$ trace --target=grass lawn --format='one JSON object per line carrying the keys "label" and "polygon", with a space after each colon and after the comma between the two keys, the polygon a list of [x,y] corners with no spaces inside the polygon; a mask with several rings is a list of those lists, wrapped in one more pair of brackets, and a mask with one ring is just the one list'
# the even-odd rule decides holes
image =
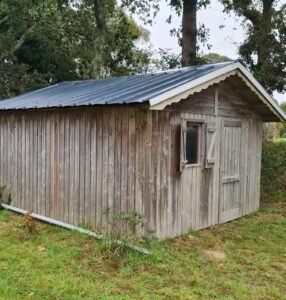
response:
{"label": "grass lawn", "polygon": [[[191,233],[181,238],[168,240],[158,243],[153,243],[150,248],[153,254],[147,257],[129,251],[119,258],[106,250],[103,243],[86,236],[37,222],[37,233],[29,234],[24,223],[24,217],[5,211],[0,211],[0,299],[112,299],[279,299],[286,299],[286,204],[272,204],[256,213],[238,220],[206,230]],[[214,250],[223,251],[227,257],[223,259],[208,257],[204,250]]]}

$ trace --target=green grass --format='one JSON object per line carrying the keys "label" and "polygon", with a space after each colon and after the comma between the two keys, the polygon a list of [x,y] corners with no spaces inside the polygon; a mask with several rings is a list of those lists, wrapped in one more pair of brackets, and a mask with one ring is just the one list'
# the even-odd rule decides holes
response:
{"label": "green grass", "polygon": [[[5,211],[0,211],[0,299],[103,299],[286,299],[286,204],[272,204],[271,207],[263,208],[259,212],[239,220],[178,238],[152,244],[150,248],[152,255],[143,256],[130,251],[118,257],[107,251],[102,243],[93,238],[41,223],[37,223],[37,231],[32,234],[27,231],[24,217]],[[203,250],[216,250],[225,251],[226,260],[209,259],[203,254]]]}

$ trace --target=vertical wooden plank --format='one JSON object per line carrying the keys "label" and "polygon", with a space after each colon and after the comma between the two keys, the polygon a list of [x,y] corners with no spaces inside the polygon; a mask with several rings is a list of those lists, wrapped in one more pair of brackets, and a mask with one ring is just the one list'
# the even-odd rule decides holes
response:
{"label": "vertical wooden plank", "polygon": [[11,116],[8,112],[8,114],[6,114],[6,137],[5,142],[6,140],[6,157],[5,162],[6,170],[5,174],[6,180],[6,190],[8,194],[11,188],[10,180],[11,176],[11,157],[12,153],[11,152],[12,148],[11,137]]}
{"label": "vertical wooden plank", "polygon": [[85,124],[85,132],[86,130],[85,137],[86,135],[85,140],[86,140],[85,145],[86,146],[85,153],[85,200],[84,205],[85,205],[84,209],[85,223],[87,223],[91,225],[93,225],[93,217],[91,199],[91,168],[92,170],[91,161],[91,113],[88,111],[86,111]]}
{"label": "vertical wooden plank", "polygon": [[49,148],[49,152],[50,162],[49,166],[50,174],[50,184],[48,185],[49,191],[49,199],[48,201],[50,205],[49,206],[49,216],[53,218],[55,218],[55,175],[54,171],[55,167],[55,116],[52,111],[49,116],[50,118],[50,131]]}
{"label": "vertical wooden plank", "polygon": [[63,172],[62,178],[63,190],[63,194],[64,200],[63,198],[64,212],[64,222],[65,222],[69,223],[71,218],[70,217],[71,210],[70,195],[70,187],[71,183],[69,179],[71,160],[70,154],[73,149],[70,149],[70,119],[71,115],[70,115],[69,111],[66,111],[64,117],[64,125],[63,123],[64,129],[64,134],[63,139],[64,139],[62,152],[63,158],[64,156],[63,168],[62,172]]}
{"label": "vertical wooden plank", "polygon": [[41,197],[42,174],[42,162],[41,157],[43,140],[42,139],[43,135],[42,134],[41,128],[42,122],[42,118],[37,115],[37,150],[36,154],[37,162],[37,180],[36,193],[37,209],[37,213],[38,213],[42,214]]}
{"label": "vertical wooden plank", "polygon": [[[152,126],[153,126],[152,122],[153,118],[152,115],[152,111],[146,111],[146,127],[144,131],[144,144],[145,178],[145,191],[144,195],[142,195],[141,199],[142,203],[140,212],[144,212],[145,219],[150,219],[154,220],[154,217],[156,213],[154,209],[154,204],[152,203],[153,199],[153,192],[154,194],[153,188],[154,188],[152,180],[153,171],[152,160]],[[136,168],[142,158],[138,157],[139,156],[137,152],[137,146],[136,148]],[[152,230],[154,230],[154,223],[151,227]]]}
{"label": "vertical wooden plank", "polygon": [[96,201],[97,205],[96,216],[96,222],[98,227],[102,226],[102,211],[103,207],[102,196],[102,179],[103,175],[102,171],[103,167],[103,152],[102,154],[103,148],[103,115],[101,111],[97,111],[97,163],[97,193],[97,197]]}
{"label": "vertical wooden plank", "polygon": [[167,170],[166,174],[167,178],[166,180],[167,184],[167,202],[166,221],[166,233],[168,236],[172,236],[173,229],[172,222],[172,198],[173,190],[172,169],[172,130],[171,126],[172,118],[172,113],[169,113],[168,118],[168,120],[166,126],[166,148],[167,154],[166,152],[167,166],[166,168]]}
{"label": "vertical wooden plank", "polygon": [[66,215],[67,217],[67,211],[68,207],[66,206],[65,199],[65,186],[64,182],[65,170],[65,158],[66,160],[65,153],[65,124],[66,112],[59,112],[58,137],[58,189],[58,193],[57,200],[59,203],[59,212],[58,216],[60,220],[67,220]]}
{"label": "vertical wooden plank", "polygon": [[168,230],[167,219],[168,221],[168,148],[169,138],[168,125],[170,121],[169,114],[169,112],[162,112],[163,115],[162,120],[162,125],[161,123],[162,128],[161,132],[162,138],[161,136],[162,141],[161,164],[160,168],[161,188],[161,209],[160,207],[161,213],[161,234],[165,236],[167,234]]}
{"label": "vertical wooden plank", "polygon": [[255,208],[256,211],[259,207],[260,203],[260,190],[261,172],[261,167],[262,153],[262,149],[263,131],[263,123],[262,121],[258,121],[258,138],[257,142],[258,144],[258,148],[257,153],[258,153],[256,169],[257,171],[257,185],[256,187],[257,189],[256,194],[257,196]]}
{"label": "vertical wooden plank", "polygon": [[139,180],[140,188],[140,197],[138,200],[140,209],[138,210],[142,213],[145,214],[147,205],[147,201],[145,197],[147,196],[146,185],[146,180],[148,180],[148,178],[146,178],[146,164],[145,157],[147,149],[146,143],[147,137],[147,112],[145,109],[141,109],[143,110],[140,110],[140,118],[139,116],[140,121],[139,142],[139,153],[140,161],[139,159],[140,181]]}
{"label": "vertical wooden plank", "polygon": [[[21,117],[21,130],[22,134],[21,145],[21,175],[22,173],[21,182],[21,207],[25,208],[25,191],[24,189],[25,185],[26,171],[25,173],[26,155],[26,141],[25,134],[26,136],[25,119],[25,114],[22,114]],[[1,146],[3,142],[2,126],[1,127]],[[1,174],[3,174],[3,168],[1,167]],[[1,160],[2,158],[2,146],[1,148]]]}
{"label": "vertical wooden plank", "polygon": [[74,215],[74,224],[75,224],[79,225],[80,221],[80,210],[79,206],[80,200],[80,185],[79,187],[80,181],[80,118],[80,114],[73,112],[75,117],[75,125],[74,123],[75,128],[74,137],[74,147],[75,151],[74,156],[75,154],[74,161],[74,193],[73,197]]}
{"label": "vertical wooden plank", "polygon": [[115,125],[116,123],[115,130],[115,151],[114,172],[115,180],[114,185],[115,189],[114,194],[114,199],[113,210],[115,214],[116,214],[120,213],[121,209],[121,172],[122,162],[121,164],[122,156],[122,123],[123,109],[120,109],[115,115]]}
{"label": "vertical wooden plank", "polygon": [[69,156],[69,166],[66,168],[69,168],[69,172],[68,174],[69,178],[67,187],[69,191],[69,222],[72,224],[76,223],[75,222],[75,218],[76,208],[75,210],[76,201],[75,190],[76,192],[75,183],[75,159],[76,161],[75,154],[75,132],[76,120],[76,116],[74,112],[70,111],[69,114],[70,121],[69,124],[69,149],[70,147]]}
{"label": "vertical wooden plank", "polygon": [[33,122],[32,121],[33,129],[33,176],[33,191],[32,189],[34,203],[34,207],[33,211],[36,212],[40,211],[39,210],[38,195],[38,181],[39,177],[38,170],[39,169],[38,162],[38,142],[39,138],[38,123],[38,116],[36,115],[34,115]]}
{"label": "vertical wooden plank", "polygon": [[12,197],[12,201],[14,198],[16,203],[17,201],[17,197],[18,183],[17,178],[18,180],[17,173],[17,148],[18,150],[17,143],[17,138],[18,132],[17,133],[18,126],[17,121],[17,113],[16,115],[14,111],[12,114],[12,142],[13,146],[12,163],[13,166],[12,167],[11,181],[12,187],[11,191]]}
{"label": "vertical wooden plank", "polygon": [[82,110],[79,114],[79,137],[78,141],[76,141],[79,145],[78,144],[79,150],[79,176],[78,180],[79,190],[79,196],[78,200],[79,210],[79,218],[78,222],[82,224],[83,223],[85,222],[85,178],[86,150],[86,126],[85,122],[86,118],[86,112]]}
{"label": "vertical wooden plank", "polygon": [[[122,137],[121,168],[121,212],[128,212],[128,198],[127,200],[128,194],[127,196],[128,188],[128,179],[129,181],[128,174],[128,137],[129,127],[128,129],[129,123],[129,109],[127,109],[123,111],[122,116],[122,134],[121,139]],[[126,232],[127,228],[126,224],[122,224],[121,229],[122,230]]]}
{"label": "vertical wooden plank", "polygon": [[53,146],[55,147],[54,152],[54,182],[55,180],[54,187],[54,215],[57,220],[61,220],[61,209],[59,187],[60,184],[59,179],[59,151],[59,147],[60,143],[59,139],[60,135],[60,119],[59,121],[60,116],[59,112],[54,112],[55,117],[54,132],[55,145]]}
{"label": "vertical wooden plank", "polygon": [[[245,208],[245,212],[247,215],[250,211],[250,204],[252,200],[251,193],[251,187],[252,169],[251,160],[252,146],[250,146],[248,147],[247,160],[247,170],[248,176],[247,185],[247,189],[246,193],[247,195],[247,199]],[[248,145],[252,145],[253,140],[252,131],[252,122],[253,121],[249,120],[249,132],[248,141]]]}
{"label": "vertical wooden plank", "polygon": [[170,193],[171,201],[170,213],[171,215],[169,220],[171,228],[171,232],[170,235],[172,236],[176,236],[177,234],[177,213],[178,215],[177,207],[178,203],[177,192],[178,176],[179,164],[178,158],[179,154],[179,147],[180,141],[178,141],[178,136],[179,134],[176,121],[176,113],[172,112],[170,120],[170,131],[171,137],[170,154],[171,166],[170,175],[172,188],[172,192]]}
{"label": "vertical wooden plank", "polygon": [[124,110],[122,114],[122,137],[121,135],[122,140],[122,144],[121,173],[121,211],[123,212],[127,212],[128,207],[127,200],[128,177],[128,132],[129,110]]}
{"label": "vertical wooden plank", "polygon": [[128,150],[127,148],[128,155],[128,167],[127,174],[128,178],[127,187],[127,211],[131,212],[135,210],[135,205],[134,201],[135,195],[135,129],[136,131],[135,124],[135,111],[134,107],[129,109],[128,122]]}
{"label": "vertical wooden plank", "polygon": [[47,187],[47,175],[46,171],[47,167],[47,128],[46,123],[47,121],[46,112],[42,112],[42,123],[41,127],[42,135],[42,142],[43,140],[41,155],[42,167],[41,174],[42,172],[41,178],[42,176],[41,193],[41,208],[42,214],[47,215],[46,205],[47,199],[46,195]]}
{"label": "vertical wooden plank", "polygon": [[148,212],[147,208],[143,209],[148,205],[147,203],[144,207],[143,204],[144,199],[146,199],[146,201],[153,201],[149,199],[147,199],[147,196],[143,198],[141,179],[142,173],[143,172],[142,165],[143,167],[142,161],[142,157],[143,153],[142,149],[143,129],[143,123],[142,118],[143,120],[142,111],[138,109],[135,112],[136,132],[135,137],[136,135],[136,145],[135,164],[136,168],[135,173],[135,210],[142,213],[144,212],[145,218],[147,221],[148,219],[149,226],[153,226],[150,220],[151,217]]}
{"label": "vertical wooden plank", "polygon": [[220,183],[220,165],[221,163],[220,158],[220,154],[221,148],[220,150],[221,136],[221,124],[220,119],[217,115],[216,118],[216,128],[217,136],[215,148],[215,152],[216,162],[214,168],[214,197],[215,201],[212,206],[213,206],[212,222],[211,225],[213,225],[218,224],[219,220],[218,221],[219,215],[219,201],[221,201],[220,192],[221,188]]}
{"label": "vertical wooden plank", "polygon": [[25,134],[26,140],[25,138],[26,146],[26,156],[25,161],[26,159],[25,170],[25,179],[26,177],[25,184],[25,192],[26,190],[25,197],[25,209],[29,211],[31,210],[31,205],[30,207],[31,202],[30,191],[31,190],[30,183],[31,177],[29,172],[30,168],[30,163],[31,165],[30,158],[30,154],[31,150],[30,145],[30,141],[31,137],[30,132],[30,117],[31,116],[27,115],[26,124],[25,131],[26,129],[26,136]]}
{"label": "vertical wooden plank", "polygon": [[91,202],[91,223],[94,227],[97,225],[96,220],[96,211],[98,206],[97,203],[100,199],[97,199],[97,178],[96,174],[97,166],[97,143],[98,145],[97,138],[97,118],[96,111],[92,110],[90,116],[90,127],[91,149],[90,153],[91,173],[91,177],[90,181],[91,187],[91,192],[90,196]]}
{"label": "vertical wooden plank", "polygon": [[[109,115],[108,110],[103,110],[103,122],[102,133],[103,137],[102,138],[102,162],[103,160],[102,169],[102,209],[107,209],[105,208],[111,209],[108,205],[108,153],[108,143],[109,137],[108,133],[109,127]],[[104,216],[103,218],[103,224],[107,223],[106,222],[106,218]]]}
{"label": "vertical wooden plank", "polygon": [[34,127],[35,120],[35,116],[32,112],[28,115],[30,116],[29,125],[29,155],[30,163],[28,167],[30,185],[29,186],[29,190],[30,188],[29,195],[30,209],[31,213],[36,211],[35,202],[35,195],[34,186],[35,186],[34,182],[35,180],[36,164],[35,157],[34,159],[35,153],[34,149],[35,147],[35,142],[36,138],[35,133],[35,125]]}
{"label": "vertical wooden plank", "polygon": [[154,162],[156,159],[156,169],[153,171],[156,172],[155,179],[154,184],[155,182],[156,199],[155,197],[156,209],[156,231],[159,237],[160,235],[161,237],[161,176],[160,178],[161,172],[161,163],[162,147],[161,128],[162,116],[161,112],[158,112],[156,116],[156,129],[156,133],[154,137],[158,140],[154,149]]}
{"label": "vertical wooden plank", "polygon": [[[16,116],[16,123],[17,125],[15,129],[17,131],[15,135],[16,157],[16,178],[17,186],[16,199],[16,203],[18,207],[22,207],[21,198],[21,158],[22,144],[21,125],[21,117],[19,113],[17,113]],[[0,146],[1,148],[1,143]]]}
{"label": "vertical wooden plank", "polygon": [[115,191],[114,170],[115,147],[115,115],[116,111],[114,109],[110,109],[108,114],[109,119],[108,124],[109,122],[108,131],[108,171],[107,169],[108,175],[108,185],[107,206],[111,208],[112,214],[114,214],[114,195]]}

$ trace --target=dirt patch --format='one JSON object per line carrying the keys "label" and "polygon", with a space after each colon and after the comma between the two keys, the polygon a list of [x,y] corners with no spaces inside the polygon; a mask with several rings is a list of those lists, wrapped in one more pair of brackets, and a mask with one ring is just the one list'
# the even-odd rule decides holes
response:
{"label": "dirt patch", "polygon": [[226,259],[226,255],[225,252],[221,251],[211,250],[204,250],[203,253],[204,256],[210,259],[215,260],[222,260]]}

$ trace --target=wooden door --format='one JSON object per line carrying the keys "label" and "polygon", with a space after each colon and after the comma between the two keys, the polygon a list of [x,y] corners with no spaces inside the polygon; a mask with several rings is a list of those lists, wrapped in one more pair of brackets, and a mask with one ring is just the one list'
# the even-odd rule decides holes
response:
{"label": "wooden door", "polygon": [[223,223],[238,218],[241,214],[240,208],[241,206],[241,167],[242,162],[241,155],[242,128],[242,124],[240,120],[223,119],[221,125],[220,169],[220,192],[219,202],[219,223]]}

